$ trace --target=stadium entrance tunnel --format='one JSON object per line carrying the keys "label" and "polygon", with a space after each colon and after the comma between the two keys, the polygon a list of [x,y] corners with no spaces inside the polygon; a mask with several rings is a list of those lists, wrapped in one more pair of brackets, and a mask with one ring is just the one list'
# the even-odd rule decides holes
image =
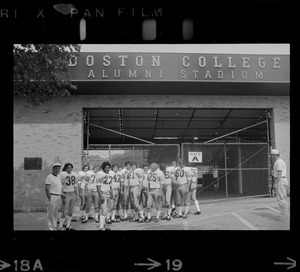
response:
{"label": "stadium entrance tunnel", "polygon": [[190,108],[186,109],[144,108],[84,108],[83,112],[84,116],[84,139],[83,162],[92,165],[100,164],[107,159],[113,164],[124,166],[126,161],[136,161],[139,165],[155,162],[168,164],[181,158],[185,161],[187,165],[198,169],[197,196],[200,200],[220,199],[238,197],[268,195],[272,184],[270,172],[271,159],[268,153],[270,140],[269,109],[242,109],[232,108],[228,109]]}

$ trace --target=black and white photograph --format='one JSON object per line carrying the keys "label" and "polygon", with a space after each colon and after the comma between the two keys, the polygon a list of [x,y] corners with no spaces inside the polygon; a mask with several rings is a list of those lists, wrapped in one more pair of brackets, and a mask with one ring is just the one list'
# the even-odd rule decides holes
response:
{"label": "black and white photograph", "polygon": [[[93,230],[290,230],[290,112],[289,95],[290,73],[290,44],[69,44],[14,44],[14,230],[70,231]],[[151,33],[153,21],[149,20],[145,27]]]}

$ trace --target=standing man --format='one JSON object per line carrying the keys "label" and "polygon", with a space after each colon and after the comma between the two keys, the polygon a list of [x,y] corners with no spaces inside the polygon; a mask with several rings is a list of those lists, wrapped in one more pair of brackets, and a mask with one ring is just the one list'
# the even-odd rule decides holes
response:
{"label": "standing man", "polygon": [[147,209],[148,213],[147,218],[144,222],[148,223],[152,221],[152,206],[155,205],[156,211],[156,216],[155,223],[158,223],[160,220],[161,205],[160,201],[161,195],[161,183],[165,178],[164,173],[159,169],[159,165],[156,163],[152,163],[150,166],[151,171],[149,173],[147,177],[149,182],[149,191],[147,203]]}
{"label": "standing man", "polygon": [[52,173],[47,176],[45,184],[45,190],[49,203],[47,214],[47,221],[49,229],[50,230],[55,231],[57,227],[58,211],[59,207],[61,204],[61,200],[62,186],[60,177],[59,172],[60,172],[61,164],[57,162],[55,164],[54,162],[52,169]]}
{"label": "standing man", "polygon": [[[142,187],[143,175],[143,170],[140,168],[138,168],[136,162],[132,162],[131,164],[131,168],[132,170],[130,174],[129,183],[129,192],[130,200],[133,205],[133,206],[135,213],[131,217],[130,222],[137,222],[141,223],[144,222],[143,208],[140,204],[140,196]],[[138,216],[138,212],[140,216],[138,220]]]}
{"label": "standing man", "polygon": [[102,171],[97,172],[96,177],[96,182],[98,193],[100,197],[100,221],[99,230],[103,231],[107,230],[111,230],[110,229],[105,223],[105,222],[108,217],[108,208],[110,209],[109,204],[110,206],[110,200],[113,196],[113,189],[111,185],[113,179],[116,174],[116,173],[111,170],[111,165],[109,162],[105,161],[106,162],[103,162],[101,167]]}
{"label": "standing man", "polygon": [[280,158],[280,152],[276,149],[272,149],[271,152],[275,160],[273,171],[273,173],[275,180],[276,195],[279,208],[282,217],[288,216],[288,204],[287,195],[288,185],[288,181],[286,177],[286,165],[284,161]]}
{"label": "standing man", "polygon": [[130,201],[129,192],[129,182],[128,175],[131,171],[131,165],[130,161],[126,161],[128,162],[125,162],[125,167],[120,171],[121,173],[121,194],[122,198],[123,216],[121,220],[122,221],[127,221],[128,219],[128,214]]}
{"label": "standing man", "polygon": [[[179,161],[178,164],[180,166],[175,169],[175,175],[177,182],[177,192],[178,208],[179,212],[176,216],[176,218],[187,218],[188,211],[189,207],[187,201],[188,203],[188,195],[191,182],[191,175],[190,170],[187,166],[186,168],[185,165],[183,161]],[[182,209],[185,209],[183,216],[182,214]]]}
{"label": "standing man", "polygon": [[73,165],[70,163],[66,163],[64,166],[63,171],[60,173],[63,190],[62,196],[65,198],[65,204],[63,210],[62,216],[60,221],[59,230],[63,230],[63,224],[66,217],[66,230],[74,230],[71,226],[71,222],[73,214],[73,209],[74,211],[76,197],[80,196],[79,195],[78,190],[77,176],[77,173],[73,171]]}
{"label": "standing man", "polygon": [[199,203],[196,197],[197,184],[198,178],[198,169],[196,167],[192,167],[191,170],[191,179],[190,190],[188,196],[188,206],[190,206],[190,200],[192,199],[194,202],[197,210],[194,214],[194,215],[198,215],[201,214]]}

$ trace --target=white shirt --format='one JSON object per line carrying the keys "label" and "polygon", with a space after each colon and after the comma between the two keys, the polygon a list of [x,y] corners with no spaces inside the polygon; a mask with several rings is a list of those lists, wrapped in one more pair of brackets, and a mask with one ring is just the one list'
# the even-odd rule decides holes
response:
{"label": "white shirt", "polygon": [[116,174],[114,171],[111,170],[107,173],[106,173],[102,171],[97,172],[96,177],[96,184],[101,186],[100,187],[102,192],[106,193],[110,192],[112,182]]}
{"label": "white shirt", "polygon": [[280,171],[282,171],[282,175],[280,176],[285,177],[286,177],[286,166],[285,162],[281,159],[280,158],[276,160],[274,164],[274,177],[277,178],[278,172],[277,174],[278,169]]}
{"label": "white shirt", "polygon": [[164,179],[164,173],[159,169],[158,169],[154,172],[150,171],[147,178],[148,178],[149,184],[150,189],[159,189],[161,185],[161,183]]}
{"label": "white shirt", "polygon": [[128,186],[128,178],[127,174],[131,169],[128,170],[127,168],[123,168],[121,171],[122,177],[121,175],[121,179],[124,184],[124,186]]}
{"label": "white shirt", "polygon": [[177,167],[175,170],[175,175],[177,178],[177,184],[181,185],[182,184],[186,184],[189,182],[187,181],[191,179],[191,172],[189,168],[187,167],[182,167],[184,168]]}
{"label": "white shirt", "polygon": [[166,173],[165,178],[163,182],[164,186],[165,185],[171,184],[174,178],[175,172],[175,167],[173,166],[168,167],[166,169]]}
{"label": "white shirt", "polygon": [[143,175],[143,180],[142,185],[144,188],[148,188],[149,186],[148,175],[151,171],[152,170],[148,170],[145,172],[144,170]]}
{"label": "white shirt", "polygon": [[191,176],[192,182],[197,183],[198,173],[198,169],[194,167],[192,168],[191,169]]}
{"label": "white shirt", "polygon": [[49,174],[46,179],[45,184],[51,185],[50,188],[50,193],[54,194],[58,194],[60,195],[62,191],[62,185],[60,175],[54,176],[56,175],[50,174]]}
{"label": "white shirt", "polygon": [[61,175],[61,180],[63,187],[63,191],[66,192],[73,192],[75,191],[75,187],[78,186],[77,181],[77,173],[72,171],[70,174],[65,171],[63,171],[59,174]]}
{"label": "white shirt", "polygon": [[79,171],[78,174],[77,179],[79,187],[84,190],[85,188],[86,183],[85,178],[86,173],[83,171]]}
{"label": "white shirt", "polygon": [[86,178],[84,179],[88,182],[87,185],[88,190],[97,191],[97,188],[95,180],[96,173],[92,170],[88,170],[86,173]]}
{"label": "white shirt", "polygon": [[118,189],[120,188],[120,184],[121,178],[122,175],[120,171],[118,171],[115,175],[112,181],[112,184],[111,185],[113,189]]}
{"label": "white shirt", "polygon": [[140,168],[138,168],[134,170],[128,175],[130,175],[129,184],[129,186],[136,186],[140,184],[140,180],[141,182],[143,178],[143,170]]}

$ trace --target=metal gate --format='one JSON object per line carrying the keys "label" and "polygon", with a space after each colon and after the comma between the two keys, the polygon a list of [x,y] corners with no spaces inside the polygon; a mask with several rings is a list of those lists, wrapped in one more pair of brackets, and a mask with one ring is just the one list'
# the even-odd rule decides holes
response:
{"label": "metal gate", "polygon": [[145,163],[169,163],[173,161],[177,161],[180,156],[180,146],[177,144],[120,144],[102,145],[104,144],[90,144],[87,150],[85,150],[85,155],[83,159],[83,163],[92,166],[97,165],[101,165],[103,161],[108,161],[112,164],[117,164],[123,167],[126,161],[135,161],[140,166]]}
{"label": "metal gate", "polygon": [[270,169],[270,165],[268,155],[268,143],[257,143],[253,144],[243,143],[220,143],[194,144],[182,143],[182,158],[192,166],[198,168],[198,180],[197,197],[199,200],[208,199],[218,199],[251,196],[268,195],[271,184]]}

